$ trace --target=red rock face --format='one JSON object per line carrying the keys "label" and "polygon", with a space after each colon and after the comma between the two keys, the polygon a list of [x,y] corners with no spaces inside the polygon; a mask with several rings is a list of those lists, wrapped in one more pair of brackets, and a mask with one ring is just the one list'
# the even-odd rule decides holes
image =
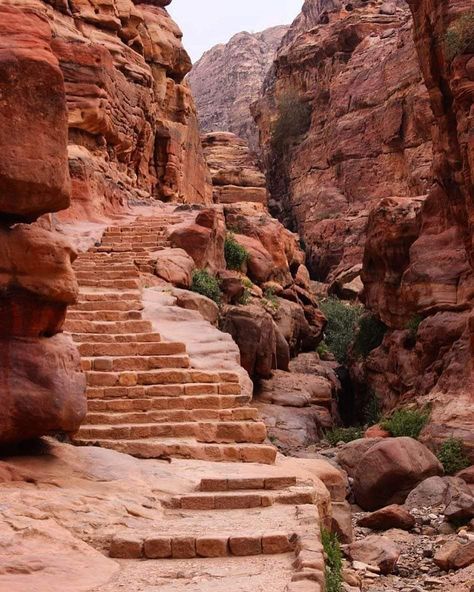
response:
{"label": "red rock face", "polygon": [[35,221],[42,214],[66,208],[70,202],[70,185],[67,154],[67,116],[64,80],[51,46],[53,33],[47,21],[32,2],[21,10],[13,6],[0,6],[0,151],[2,155],[0,167],[0,386],[2,398],[2,412],[0,416],[0,444],[15,442],[56,431],[72,432],[77,429],[86,412],[85,381],[80,368],[80,358],[69,337],[61,335],[67,305],[76,302],[77,284],[71,266],[75,253],[69,245],[53,228],[48,218],[28,225],[17,222]]}
{"label": "red rock face", "polygon": [[[363,272],[367,304],[395,330],[387,335],[382,346],[371,355],[367,363],[369,379],[390,405],[419,398],[420,403],[430,402],[433,406],[431,422],[424,434],[428,441],[435,442],[453,435],[464,440],[470,455],[474,455],[474,432],[473,363],[474,351],[472,240],[473,200],[473,138],[472,107],[474,100],[474,54],[465,52],[448,60],[446,42],[448,30],[468,13],[472,15],[472,4],[468,2],[445,2],[433,0],[411,1],[417,51],[435,117],[434,139],[433,182],[427,198],[415,220],[409,223],[405,212],[397,205],[391,207],[392,222],[389,231],[383,203],[371,214]],[[404,327],[415,318],[419,327],[410,333]]]}
{"label": "red rock face", "polygon": [[[409,9],[401,5],[394,14],[383,14],[382,2],[352,2],[352,11],[341,8],[344,3],[306,0],[302,13],[292,25],[278,53],[272,72],[265,81],[263,98],[253,107],[264,147],[273,211],[291,227],[298,231],[306,243],[310,266],[315,279],[331,282],[362,260],[369,210],[382,198],[396,196],[417,196],[425,193],[429,185],[431,157],[431,115],[426,89],[423,84],[413,42]],[[272,131],[282,112],[280,105],[286,101],[306,105],[311,113],[309,124],[295,134],[292,141],[272,141]]]}
{"label": "red rock face", "polygon": [[69,204],[69,177],[67,167],[67,117],[65,107],[65,93],[63,79],[57,60],[51,50],[51,30],[47,20],[29,11],[23,12],[11,6],[3,6],[0,24],[0,144],[3,148],[0,163],[0,206],[3,215],[13,220],[33,220],[42,214],[66,208]]}
{"label": "red rock face", "polygon": [[202,153],[194,103],[184,78],[191,68],[191,62],[181,43],[181,32],[164,8],[170,2],[156,1],[143,3],[127,0],[104,2],[93,0],[72,0],[65,5],[61,2],[50,2],[56,10],[52,11],[41,0],[32,0],[35,11],[50,22],[53,35],[52,48],[64,77],[69,129],[68,153],[72,185],[72,205],[66,213],[61,214],[61,220],[82,219],[94,220],[121,210],[129,203],[156,199],[197,203],[211,203],[212,191],[208,172]]}

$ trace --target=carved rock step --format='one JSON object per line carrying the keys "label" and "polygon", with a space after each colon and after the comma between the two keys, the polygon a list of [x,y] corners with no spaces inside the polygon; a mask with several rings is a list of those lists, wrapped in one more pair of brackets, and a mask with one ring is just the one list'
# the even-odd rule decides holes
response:
{"label": "carved rock step", "polygon": [[89,386],[102,386],[106,387],[121,386],[133,386],[142,385],[146,386],[167,384],[204,383],[231,382],[238,382],[238,377],[232,373],[218,372],[214,373],[191,369],[187,370],[179,369],[164,369],[160,370],[141,372],[87,372],[87,382]]}
{"label": "carved rock step", "polygon": [[99,333],[79,333],[73,332],[72,337],[75,342],[82,343],[86,342],[89,343],[127,343],[131,342],[142,343],[154,343],[161,342],[161,337],[159,333],[149,332],[134,334],[127,333],[117,334],[111,333],[107,334]]}
{"label": "carved rock step", "polygon": [[127,310],[123,311],[105,310],[97,310],[79,311],[74,309],[68,310],[68,319],[73,320],[105,321],[108,322],[113,321],[142,320],[142,314],[140,310]]}
{"label": "carved rock step", "polygon": [[252,556],[264,554],[281,554],[295,551],[297,537],[294,533],[288,534],[281,532],[254,533],[249,535],[210,534],[196,537],[183,534],[162,536],[152,533],[135,533],[126,532],[115,535],[111,542],[109,553],[110,557],[125,559],[191,559],[197,557],[207,558],[226,557],[232,556],[237,557]]}
{"label": "carved rock step", "polygon": [[[110,399],[102,399],[88,398],[88,407],[90,412],[128,412],[139,411],[144,412],[154,410],[168,410],[172,411],[181,410],[222,410],[239,408],[248,405],[250,397],[246,395],[229,395],[225,396],[221,395],[193,396],[181,395],[177,397],[170,397],[162,396],[151,398],[142,398],[130,399],[126,398]],[[94,391],[95,389],[87,389]]]}
{"label": "carved rock step", "polygon": [[225,510],[244,509],[271,506],[275,504],[295,505],[310,504],[315,504],[316,494],[314,488],[307,486],[296,486],[280,491],[242,491],[236,492],[202,493],[190,494],[172,497],[166,502],[165,506],[169,508],[191,510]]}
{"label": "carved rock step", "polygon": [[101,279],[109,281],[114,280],[136,279],[140,277],[138,269],[134,268],[133,270],[107,269],[99,269],[93,268],[85,270],[82,270],[75,267],[76,278],[81,285],[86,285],[85,282],[92,279],[92,280]]}
{"label": "carved rock step", "polygon": [[110,311],[114,310],[117,311],[137,311],[143,309],[143,303],[138,300],[104,300],[102,301],[82,301],[75,305],[68,307],[68,315],[74,311],[97,311],[101,310]]}
{"label": "carved rock step", "polygon": [[64,330],[74,333],[87,333],[96,334],[107,333],[111,334],[150,333],[152,332],[152,325],[150,321],[137,320],[109,322],[103,321],[104,322],[81,320],[72,320],[66,320],[64,326]]}
{"label": "carved rock step", "polygon": [[186,354],[186,347],[184,343],[176,342],[166,342],[162,341],[155,343],[140,343],[131,341],[124,343],[102,343],[86,342],[78,344],[78,348],[82,357],[92,357],[113,356],[114,358],[122,356],[126,357],[131,356],[153,356]]}
{"label": "carved rock step", "polygon": [[157,385],[151,385],[104,387],[99,387],[89,386],[87,392],[90,398],[104,399],[125,398],[132,400],[138,398],[156,398],[165,397],[178,399],[184,395],[206,397],[214,395],[218,395],[224,397],[240,395],[241,389],[239,383],[220,383],[216,382],[210,383],[186,383],[177,382]]}
{"label": "carved rock step", "polygon": [[231,422],[234,421],[256,421],[258,418],[258,410],[250,407],[244,407],[220,410],[206,409],[185,410],[181,409],[157,410],[137,410],[134,412],[119,412],[115,411],[103,412],[94,412],[89,405],[89,412],[87,416],[88,425],[101,424],[113,425],[124,424],[159,423],[196,422],[203,421]]}
{"label": "carved rock step", "polygon": [[82,358],[82,369],[86,371],[105,372],[138,371],[144,371],[168,368],[186,368],[190,367],[190,361],[187,354],[179,355],[161,355],[155,356],[138,356],[128,357],[124,356],[120,357],[86,357]]}
{"label": "carved rock step", "polygon": [[140,290],[136,290],[124,292],[123,291],[99,290],[88,291],[81,288],[78,299],[78,303],[87,302],[94,302],[117,301],[127,301],[140,299],[141,294]]}
{"label": "carved rock step", "polygon": [[214,492],[252,490],[283,490],[297,485],[297,478],[294,476],[279,476],[275,477],[266,477],[258,478],[252,477],[248,478],[244,477],[230,478],[204,478],[200,480],[199,491],[209,493]]}
{"label": "carved rock step", "polygon": [[97,440],[115,439],[124,440],[134,440],[138,438],[192,438],[199,442],[224,444],[237,443],[263,443],[266,437],[266,428],[264,422],[246,421],[221,422],[211,421],[200,421],[200,422],[129,424],[108,425],[108,424],[97,425],[83,424],[76,435],[79,439]]}
{"label": "carved rock step", "polygon": [[77,444],[98,446],[114,450],[140,458],[152,458],[169,457],[212,461],[219,462],[246,462],[268,464],[273,464],[276,457],[276,450],[273,446],[261,444],[239,443],[228,444],[202,443],[190,438],[155,438],[131,440],[107,439],[89,439],[81,437],[73,438]]}
{"label": "carved rock step", "polygon": [[102,288],[109,288],[115,290],[115,291],[120,290],[139,288],[140,286],[140,279],[116,279],[110,280],[101,278],[99,273],[96,277],[83,278],[80,282],[81,286],[92,286]]}

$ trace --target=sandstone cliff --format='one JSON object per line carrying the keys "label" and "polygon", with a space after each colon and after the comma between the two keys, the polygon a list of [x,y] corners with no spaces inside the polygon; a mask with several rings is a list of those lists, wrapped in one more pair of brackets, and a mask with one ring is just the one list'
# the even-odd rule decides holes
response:
{"label": "sandstone cliff", "polygon": [[265,156],[272,209],[285,224],[299,232],[306,244],[309,263],[314,279],[332,283],[340,274],[352,270],[355,277],[360,270],[369,211],[381,198],[395,196],[415,196],[424,194],[429,186],[431,155],[431,113],[413,42],[410,11],[403,2],[344,2],[336,0],[306,0],[301,14],[290,27],[264,85],[263,98],[253,107]]}
{"label": "sandstone cliff", "polygon": [[432,181],[426,201],[418,204],[410,200],[382,201],[370,216],[363,272],[366,304],[379,315],[391,329],[380,348],[374,351],[367,363],[368,378],[385,400],[393,404],[418,398],[419,402],[433,404],[432,423],[424,436],[437,440],[453,435],[462,438],[474,455],[473,374],[472,364],[474,358],[472,313],[473,301],[472,232],[473,166],[472,151],[472,107],[474,100],[474,47],[469,39],[459,44],[459,50],[452,55],[449,40],[458,36],[463,19],[474,17],[469,3],[422,0],[410,3],[414,19],[414,30],[417,51],[435,117]]}
{"label": "sandstone cliff", "polygon": [[71,265],[76,255],[65,240],[53,230],[48,216],[37,222],[40,215],[68,208],[70,201],[70,182],[67,157],[67,117],[64,80],[52,48],[53,40],[48,22],[35,12],[2,5],[0,9],[0,95],[3,99],[0,114],[0,267],[0,345],[2,360],[0,366],[2,409],[0,420],[0,444],[10,443],[55,431],[73,432],[79,425],[86,412],[85,381],[81,372],[79,355],[69,338],[61,334],[67,307],[76,301],[78,288]]}
{"label": "sandstone cliff", "polygon": [[207,51],[194,66],[189,76],[189,81],[197,104],[199,119],[204,132],[221,131],[229,131],[246,140],[253,151],[258,149],[258,133],[249,109],[250,104],[258,99],[264,79],[272,63],[281,40],[287,29],[286,25],[268,29],[262,32],[253,34],[246,32],[238,33],[226,44],[220,44]]}
{"label": "sandstone cliff", "polygon": [[191,62],[181,43],[181,32],[163,7],[170,2],[161,1],[142,3],[129,0],[104,2],[72,0],[68,1],[14,0],[13,4],[45,21],[52,37],[51,50],[59,63],[64,82],[69,132],[68,137],[68,151],[72,190],[71,207],[63,219],[95,219],[125,207],[128,202],[156,199],[205,203],[211,201],[211,189],[201,148],[194,103],[184,78],[191,68]]}

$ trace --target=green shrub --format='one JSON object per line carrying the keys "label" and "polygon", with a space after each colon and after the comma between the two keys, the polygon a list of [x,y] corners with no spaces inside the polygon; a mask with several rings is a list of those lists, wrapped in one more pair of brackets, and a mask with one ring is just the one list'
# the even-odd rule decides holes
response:
{"label": "green shrub", "polygon": [[221,294],[218,280],[204,269],[193,271],[191,290],[209,298],[218,304],[220,303]]}
{"label": "green shrub", "polygon": [[330,352],[330,351],[325,342],[323,341],[317,346],[316,351],[321,358],[323,358],[327,356]]}
{"label": "green shrub", "polygon": [[320,307],[327,320],[327,325],[325,331],[325,343],[338,362],[342,364],[346,363],[350,346],[354,339],[362,310],[360,306],[347,304],[336,298],[332,297],[324,300],[320,303]]}
{"label": "green shrub", "polygon": [[326,530],[327,529],[322,529],[321,534],[321,539],[326,558],[325,576],[326,588],[327,592],[342,592],[343,579],[342,572],[343,568],[342,559],[342,554],[340,544],[337,535]]}
{"label": "green shrub", "polygon": [[423,320],[423,317],[419,315],[415,315],[405,324],[405,329],[409,331],[410,337],[413,341],[416,341],[417,333],[418,335],[418,330],[420,325]]}
{"label": "green shrub", "polygon": [[454,438],[451,438],[442,443],[437,456],[442,464],[447,475],[452,475],[470,466],[471,464],[464,451],[464,447],[462,441]]}
{"label": "green shrub", "polygon": [[456,56],[470,52],[474,52],[474,10],[471,10],[455,19],[446,32],[445,41],[446,58],[451,62]]}
{"label": "green shrub", "polygon": [[224,251],[227,267],[230,269],[240,271],[242,267],[246,262],[249,256],[248,251],[236,241],[233,233],[228,233],[225,239]]}
{"label": "green shrub", "polygon": [[361,316],[359,323],[354,345],[355,352],[365,358],[369,355],[370,352],[380,346],[387,330],[387,326],[377,317],[373,313],[368,313]]}
{"label": "green shrub", "polygon": [[369,426],[377,424],[380,422],[382,415],[380,401],[376,394],[370,391],[368,396],[363,409],[363,421]]}
{"label": "green shrub", "polygon": [[343,442],[347,443],[352,441],[363,437],[364,432],[363,428],[359,427],[336,427],[324,433],[324,437],[330,444],[334,446],[339,442]]}
{"label": "green shrub", "polygon": [[430,414],[428,410],[406,409],[398,409],[390,417],[381,422],[381,427],[390,433],[394,437],[408,436],[417,439],[425,426],[429,420]]}
{"label": "green shrub", "polygon": [[281,97],[278,104],[278,116],[272,131],[272,146],[277,152],[308,131],[311,121],[312,108],[310,104],[302,99],[298,94],[294,93],[288,93]]}

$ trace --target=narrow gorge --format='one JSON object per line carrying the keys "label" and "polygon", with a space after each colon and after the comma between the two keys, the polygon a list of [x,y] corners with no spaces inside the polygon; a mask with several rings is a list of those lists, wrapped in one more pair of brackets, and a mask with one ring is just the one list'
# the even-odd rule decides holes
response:
{"label": "narrow gorge", "polygon": [[[194,64],[186,51],[187,38],[171,16],[181,0],[0,0],[0,145],[1,299],[0,528],[0,592],[238,592],[474,592],[474,297],[473,272],[474,124],[474,4],[472,0],[300,0],[293,20],[258,32],[242,31],[205,52]],[[207,19],[205,2],[195,14]]]}

